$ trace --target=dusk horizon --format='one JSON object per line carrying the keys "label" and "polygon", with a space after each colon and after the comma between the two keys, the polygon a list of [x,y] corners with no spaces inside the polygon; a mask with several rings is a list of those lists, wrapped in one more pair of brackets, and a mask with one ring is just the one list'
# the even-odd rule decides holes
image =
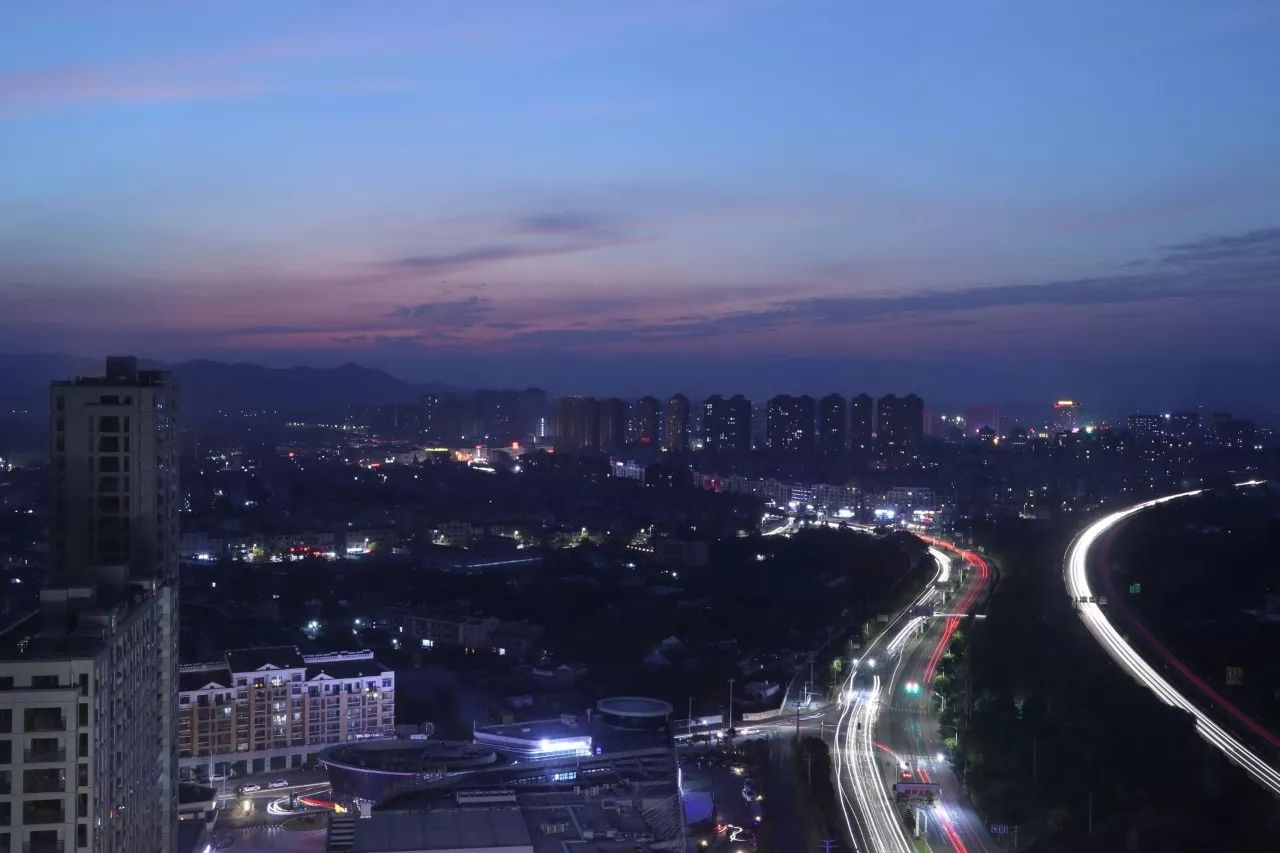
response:
{"label": "dusk horizon", "polygon": [[[840,381],[840,360],[956,365],[978,376],[996,353],[1067,379],[1153,362],[1230,379],[1233,365],[1280,362],[1280,344],[1270,332],[1280,304],[1280,124],[1259,81],[1280,75],[1272,44],[1280,16],[1264,6],[1167,4],[1158,19],[1109,5],[934,11],[924,16],[829,3],[650,4],[643,10],[568,3],[535,12],[519,4],[482,11],[387,5],[378,17],[340,12],[295,23],[287,5],[223,5],[194,17],[149,6],[60,21],[52,7],[25,10],[0,66],[0,209],[0,332],[6,352],[136,352],[160,359],[206,358],[317,365],[356,361],[411,377],[491,384],[530,365],[553,364],[564,389],[602,389],[591,364],[608,364],[622,391],[643,386],[650,364],[686,359],[745,386],[771,360],[830,365],[819,386]],[[1117,396],[1144,384],[1125,379],[1102,391]]]}
{"label": "dusk horizon", "polygon": [[18,3],[0,20],[0,853],[1190,853],[1277,848],[1280,828],[1280,257],[1280,4],[1273,0],[1066,0],[874,3],[863,0],[448,0]]}

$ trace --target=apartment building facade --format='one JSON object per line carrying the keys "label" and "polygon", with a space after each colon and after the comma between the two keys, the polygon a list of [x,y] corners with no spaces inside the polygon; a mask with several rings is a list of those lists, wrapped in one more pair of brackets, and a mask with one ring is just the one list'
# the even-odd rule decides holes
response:
{"label": "apartment building facade", "polygon": [[326,745],[394,734],[395,673],[373,658],[371,650],[320,655],[302,655],[294,645],[228,651],[220,661],[181,665],[177,737],[181,778],[201,781],[217,776],[242,775],[303,766]]}

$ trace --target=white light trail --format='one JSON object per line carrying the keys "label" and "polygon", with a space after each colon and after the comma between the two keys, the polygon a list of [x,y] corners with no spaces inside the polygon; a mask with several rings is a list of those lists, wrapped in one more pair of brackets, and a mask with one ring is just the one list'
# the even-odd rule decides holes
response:
{"label": "white light trail", "polygon": [[[1140,511],[1168,502],[1201,494],[1204,490],[1198,489],[1147,501],[1108,515],[1086,528],[1071,545],[1064,568],[1064,580],[1086,626],[1111,657],[1139,683],[1155,693],[1165,703],[1185,711],[1195,718],[1198,733],[1267,788],[1280,795],[1280,771],[1266,762],[1215,722],[1203,711],[1165,679],[1124,639],[1095,601],[1087,576],[1087,562],[1090,550],[1097,540],[1121,522]],[[1258,486],[1262,481],[1247,481],[1236,486]]]}
{"label": "white light trail", "polygon": [[927,549],[939,566],[939,571],[935,580],[936,583],[946,583],[950,581],[950,577],[952,562],[952,558],[934,546]]}
{"label": "white light trail", "polygon": [[[873,731],[879,713],[881,686],[880,676],[875,674],[869,691],[855,691],[854,682],[862,663],[851,668],[841,694],[849,698],[838,719],[833,762],[836,768],[837,793],[849,836],[853,841],[855,850],[868,850],[880,853],[911,853],[912,849],[895,806],[888,796],[884,780],[876,758]],[[922,617],[907,617],[912,609],[929,603],[938,594],[931,584],[937,583],[943,569],[939,563],[939,571],[917,597],[894,617],[881,633],[871,640],[863,651],[861,660],[869,670],[874,668],[872,651],[896,628],[898,633],[886,645],[890,655],[899,648]]]}

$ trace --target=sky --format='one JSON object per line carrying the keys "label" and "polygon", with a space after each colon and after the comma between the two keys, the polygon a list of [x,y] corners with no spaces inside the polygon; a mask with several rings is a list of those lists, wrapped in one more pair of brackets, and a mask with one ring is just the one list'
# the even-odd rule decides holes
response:
{"label": "sky", "polygon": [[667,390],[673,382],[753,388],[764,377],[808,391],[876,385],[876,370],[924,388],[943,369],[990,397],[996,377],[1025,376],[1029,394],[1115,394],[1141,386],[1147,370],[1228,375],[1279,363],[1280,279],[1280,4],[1226,0],[935,2],[700,0],[629,2],[123,2],[100,4],[16,1],[0,30],[0,353],[127,351],[162,360],[201,357],[279,364],[369,363],[407,378],[602,391]]}

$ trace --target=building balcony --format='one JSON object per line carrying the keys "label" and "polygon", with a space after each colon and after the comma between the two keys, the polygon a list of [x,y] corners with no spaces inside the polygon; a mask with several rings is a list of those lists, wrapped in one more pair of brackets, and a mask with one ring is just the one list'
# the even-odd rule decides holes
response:
{"label": "building balcony", "polygon": [[59,747],[37,747],[24,750],[24,763],[59,762],[66,762],[66,752],[65,748]]}
{"label": "building balcony", "polygon": [[63,823],[65,813],[61,800],[45,800],[23,802],[22,813],[23,824],[27,826],[43,824]]}
{"label": "building balcony", "polygon": [[23,853],[64,853],[65,849],[63,841],[55,839],[46,841],[33,841],[25,842],[22,847]]}

